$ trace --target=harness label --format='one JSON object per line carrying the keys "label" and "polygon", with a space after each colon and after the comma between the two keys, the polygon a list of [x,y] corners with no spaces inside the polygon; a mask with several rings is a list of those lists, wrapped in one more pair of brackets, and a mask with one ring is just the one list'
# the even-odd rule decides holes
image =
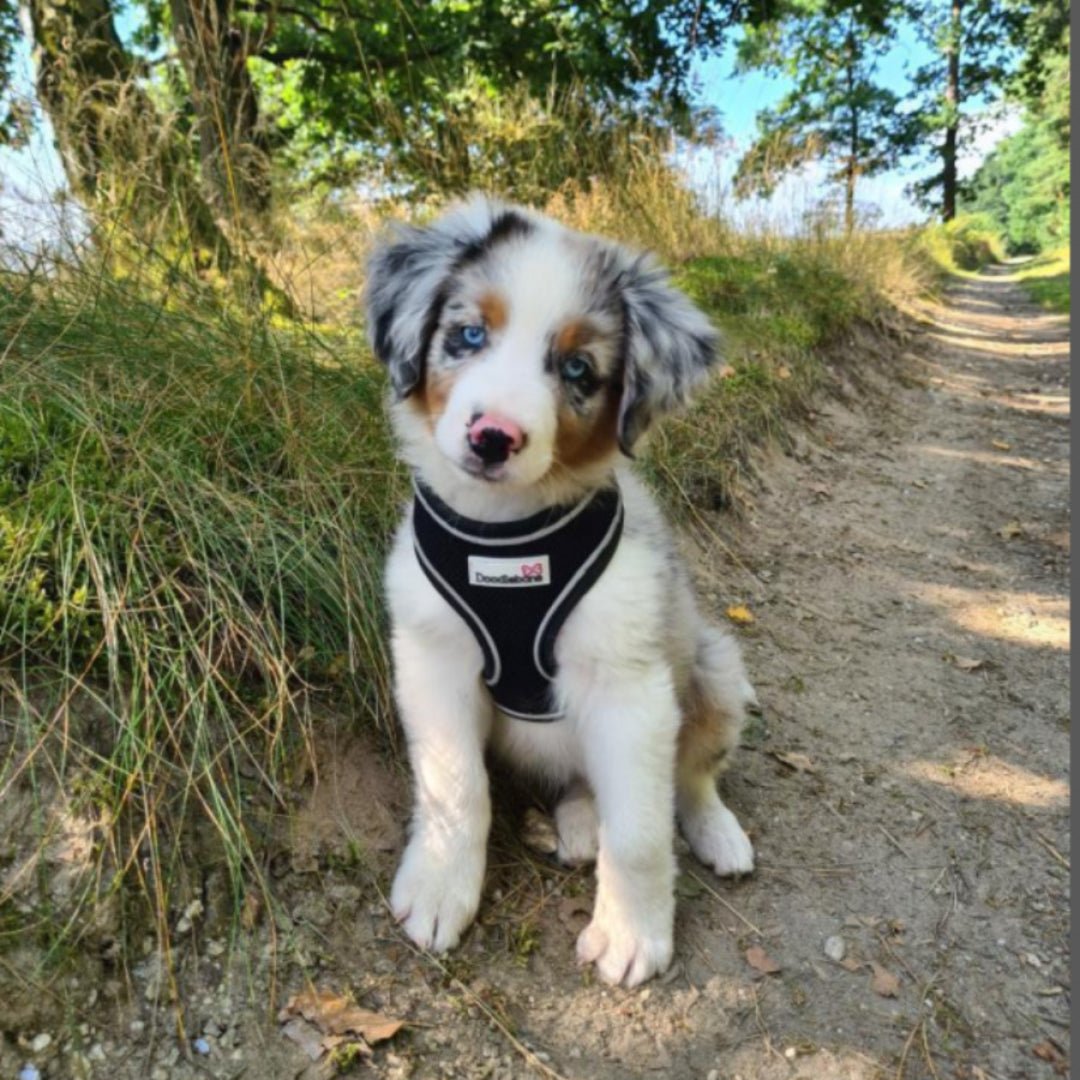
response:
{"label": "harness label", "polygon": [[468,583],[473,586],[506,587],[525,587],[550,585],[551,581],[549,556],[543,555],[514,558],[496,558],[480,556],[468,556]]}

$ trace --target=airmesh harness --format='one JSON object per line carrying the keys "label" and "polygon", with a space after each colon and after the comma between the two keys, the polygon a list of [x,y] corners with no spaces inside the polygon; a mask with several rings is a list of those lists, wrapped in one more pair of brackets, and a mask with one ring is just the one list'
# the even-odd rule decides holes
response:
{"label": "airmesh harness", "polygon": [[618,487],[599,489],[573,505],[555,507],[516,522],[484,523],[460,516],[417,481],[413,511],[414,546],[419,563],[432,584],[466,622],[484,652],[483,678],[500,710],[515,718],[533,721],[552,721],[562,716],[550,696],[557,665],[553,654],[557,634],[578,602],[598,580],[612,558],[622,533],[623,507]]}

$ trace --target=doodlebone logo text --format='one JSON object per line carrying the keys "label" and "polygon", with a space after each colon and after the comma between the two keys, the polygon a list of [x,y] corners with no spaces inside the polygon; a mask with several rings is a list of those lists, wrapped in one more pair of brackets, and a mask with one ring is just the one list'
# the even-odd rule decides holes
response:
{"label": "doodlebone logo text", "polygon": [[551,580],[549,559],[547,555],[518,558],[495,558],[476,556],[468,556],[468,576],[470,585],[477,586],[506,587],[527,587],[549,585]]}

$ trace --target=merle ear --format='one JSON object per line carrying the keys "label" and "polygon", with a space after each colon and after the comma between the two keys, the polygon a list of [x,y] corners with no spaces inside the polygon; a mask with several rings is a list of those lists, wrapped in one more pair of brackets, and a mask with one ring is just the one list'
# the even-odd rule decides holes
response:
{"label": "merle ear", "polygon": [[439,321],[451,275],[458,268],[482,256],[490,246],[510,236],[522,234],[533,228],[523,212],[481,195],[474,195],[425,227],[399,226],[387,240],[376,248],[369,261],[364,299],[369,339],[376,357],[387,365],[395,395],[403,399],[422,381],[426,357]]}
{"label": "merle ear", "polygon": [[655,418],[685,404],[695,386],[702,380],[717,357],[719,335],[706,316],[681,292],[671,285],[668,275],[649,255],[635,256],[619,276],[624,311],[625,357],[622,394],[618,419],[618,438],[621,449],[631,457],[634,445]]}
{"label": "merle ear", "polygon": [[408,395],[421,381],[425,358],[441,312],[444,288],[458,251],[454,236],[445,230],[400,226],[391,240],[377,247],[368,262],[365,301],[369,341],[377,358],[387,365],[395,396],[400,399]]}

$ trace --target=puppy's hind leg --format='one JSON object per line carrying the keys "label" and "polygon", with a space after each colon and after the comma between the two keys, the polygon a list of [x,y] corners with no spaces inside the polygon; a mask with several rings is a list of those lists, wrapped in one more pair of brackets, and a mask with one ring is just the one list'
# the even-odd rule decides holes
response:
{"label": "puppy's hind leg", "polygon": [[739,740],[747,706],[757,700],[746,675],[736,642],[715,627],[701,623],[694,667],[684,706],[684,722],[680,730],[676,777],[676,808],[681,829],[696,857],[721,876],[750,873],[754,864],[753,846],[733,813],[721,802],[716,785],[717,775],[726,768]]}
{"label": "puppy's hind leg", "polygon": [[594,862],[597,856],[599,823],[595,800],[587,784],[580,779],[570,783],[557,804],[554,815],[558,837],[557,857],[564,865],[579,865]]}

